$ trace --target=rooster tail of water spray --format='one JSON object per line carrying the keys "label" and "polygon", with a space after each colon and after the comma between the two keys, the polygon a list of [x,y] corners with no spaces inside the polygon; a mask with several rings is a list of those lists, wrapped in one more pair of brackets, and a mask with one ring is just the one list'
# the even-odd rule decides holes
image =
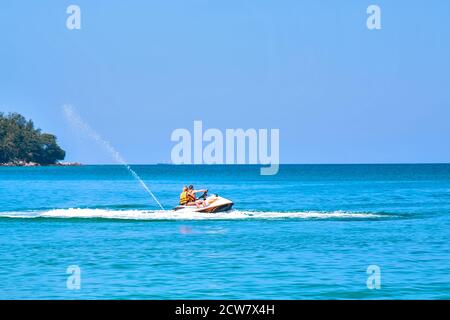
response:
{"label": "rooster tail of water spray", "polygon": [[126,165],[127,170],[131,173],[136,180],[138,180],[141,185],[147,193],[151,195],[151,196],[154,200],[159,206],[162,210],[165,210],[161,203],[159,201],[153,193],[144,182],[137,174],[129,165]]}
{"label": "rooster tail of water spray", "polygon": [[81,132],[88,136],[105,149],[109,154],[118,164],[123,165],[134,178],[138,181],[141,186],[152,198],[158,205],[162,210],[165,210],[163,206],[141,178],[126,162],[120,154],[110,143],[110,142],[104,139],[91,127],[81,118],[71,105],[64,105],[63,108],[64,114],[70,125],[77,129],[77,132]]}

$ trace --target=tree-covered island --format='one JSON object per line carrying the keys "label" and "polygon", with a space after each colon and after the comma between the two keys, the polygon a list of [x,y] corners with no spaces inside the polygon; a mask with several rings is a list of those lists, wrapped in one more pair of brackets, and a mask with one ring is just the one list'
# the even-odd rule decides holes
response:
{"label": "tree-covered island", "polygon": [[5,166],[27,166],[50,165],[59,164],[59,160],[64,160],[66,152],[57,144],[55,135],[46,133],[42,133],[40,129],[34,127],[34,123],[18,113],[13,113],[5,114],[0,111],[0,165]]}

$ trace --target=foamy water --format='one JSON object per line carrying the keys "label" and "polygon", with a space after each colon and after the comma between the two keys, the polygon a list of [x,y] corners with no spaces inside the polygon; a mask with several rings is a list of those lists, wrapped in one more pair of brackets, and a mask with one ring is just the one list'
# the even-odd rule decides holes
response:
{"label": "foamy water", "polygon": [[274,219],[365,219],[385,217],[384,215],[369,213],[356,213],[339,211],[329,212],[308,211],[300,212],[278,212],[272,211],[268,212],[248,211],[235,210],[227,212],[213,213],[203,213],[179,210],[180,211],[164,210],[119,210],[70,208],[68,209],[57,209],[45,211],[15,212],[1,212],[0,217],[11,218],[93,218],[110,219],[133,220],[211,220]]}

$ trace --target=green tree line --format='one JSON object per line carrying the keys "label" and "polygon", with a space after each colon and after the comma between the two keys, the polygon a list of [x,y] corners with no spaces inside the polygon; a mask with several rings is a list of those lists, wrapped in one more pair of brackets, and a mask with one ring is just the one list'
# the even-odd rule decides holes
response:
{"label": "green tree line", "polygon": [[0,111],[0,163],[19,162],[19,161],[28,162],[34,162],[43,165],[55,164],[59,160],[65,159],[65,151],[57,144],[55,135],[46,133],[42,133],[40,129],[34,127],[34,123],[30,120],[27,121],[23,116],[17,113],[11,113],[6,115]]}

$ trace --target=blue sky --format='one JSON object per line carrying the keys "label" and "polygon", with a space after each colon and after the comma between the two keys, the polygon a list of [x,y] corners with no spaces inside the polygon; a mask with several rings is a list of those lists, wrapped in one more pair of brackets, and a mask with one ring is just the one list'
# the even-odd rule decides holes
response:
{"label": "blue sky", "polygon": [[[112,158],[92,141],[70,128],[63,115],[62,106],[70,103],[89,124],[114,146],[130,163],[150,163],[169,162],[172,145],[170,134],[176,128],[192,128],[194,120],[202,120],[205,128],[280,128],[280,159],[282,163],[371,163],[394,162],[450,162],[450,90],[450,25],[448,21],[449,1],[287,1],[250,0],[86,1],[2,1],[0,8],[0,111],[17,111],[33,119],[38,126],[57,135],[60,143],[67,152],[67,159],[87,163],[112,163]],[[382,12],[382,30],[371,31],[366,28],[366,8],[371,4],[380,5]],[[81,30],[67,30],[66,25],[66,7],[75,3],[81,7]]]}

